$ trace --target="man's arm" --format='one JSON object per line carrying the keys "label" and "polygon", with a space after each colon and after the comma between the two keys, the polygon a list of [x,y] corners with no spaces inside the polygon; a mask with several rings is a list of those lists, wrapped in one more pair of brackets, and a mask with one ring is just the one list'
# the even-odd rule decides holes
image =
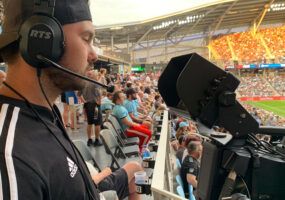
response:
{"label": "man's arm", "polygon": [[142,123],[142,120],[140,119],[135,117],[132,112],[130,113],[129,114],[129,115],[133,121],[138,123]]}
{"label": "man's arm", "polygon": [[129,127],[134,126],[139,126],[139,124],[132,122],[127,119],[127,117],[125,117],[121,119],[124,124]]}
{"label": "man's arm", "polygon": [[100,172],[100,173],[92,175],[92,178],[96,185],[101,182],[101,181],[107,177],[112,174],[112,172],[110,168],[105,168],[105,169]]}
{"label": "man's arm", "polygon": [[195,176],[191,174],[187,174],[187,182],[190,184],[195,188],[197,188],[197,183],[196,176]]}

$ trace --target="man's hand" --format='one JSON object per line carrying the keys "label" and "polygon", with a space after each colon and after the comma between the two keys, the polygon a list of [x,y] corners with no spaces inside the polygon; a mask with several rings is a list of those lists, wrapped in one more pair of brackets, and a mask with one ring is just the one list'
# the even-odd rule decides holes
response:
{"label": "man's hand", "polygon": [[141,125],[137,123],[133,123],[132,127],[133,126],[139,126]]}

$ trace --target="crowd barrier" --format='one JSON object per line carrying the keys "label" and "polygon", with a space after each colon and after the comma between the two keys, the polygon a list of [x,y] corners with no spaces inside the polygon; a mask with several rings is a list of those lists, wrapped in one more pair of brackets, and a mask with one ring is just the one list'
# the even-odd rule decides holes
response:
{"label": "crowd barrier", "polygon": [[281,100],[285,100],[285,96],[274,96],[272,97],[244,97],[238,98],[238,100],[243,101],[270,101]]}
{"label": "crowd barrier", "polygon": [[160,139],[159,142],[155,165],[154,169],[152,182],[151,187],[153,198],[156,200],[168,199],[177,200],[185,200],[185,198],[183,198],[174,193],[173,182],[173,167],[172,163],[175,162],[172,160],[171,151],[171,144],[170,140],[171,130],[170,125],[168,119],[168,111],[164,111],[163,120]]}

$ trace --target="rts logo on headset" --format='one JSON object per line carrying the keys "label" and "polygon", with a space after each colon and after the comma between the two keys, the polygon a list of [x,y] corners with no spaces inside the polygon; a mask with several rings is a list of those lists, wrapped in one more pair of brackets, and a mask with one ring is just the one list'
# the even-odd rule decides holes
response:
{"label": "rts logo on headset", "polygon": [[30,37],[41,39],[45,39],[47,40],[51,39],[51,37],[52,33],[50,32],[35,30],[31,30],[30,35]]}

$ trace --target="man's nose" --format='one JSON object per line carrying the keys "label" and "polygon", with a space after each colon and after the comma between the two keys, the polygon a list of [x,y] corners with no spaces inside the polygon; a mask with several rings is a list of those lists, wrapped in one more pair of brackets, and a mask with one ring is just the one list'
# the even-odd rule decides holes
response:
{"label": "man's nose", "polygon": [[89,53],[88,57],[88,61],[89,63],[93,63],[97,61],[98,59],[98,55],[97,55],[95,47],[92,45],[92,47]]}

